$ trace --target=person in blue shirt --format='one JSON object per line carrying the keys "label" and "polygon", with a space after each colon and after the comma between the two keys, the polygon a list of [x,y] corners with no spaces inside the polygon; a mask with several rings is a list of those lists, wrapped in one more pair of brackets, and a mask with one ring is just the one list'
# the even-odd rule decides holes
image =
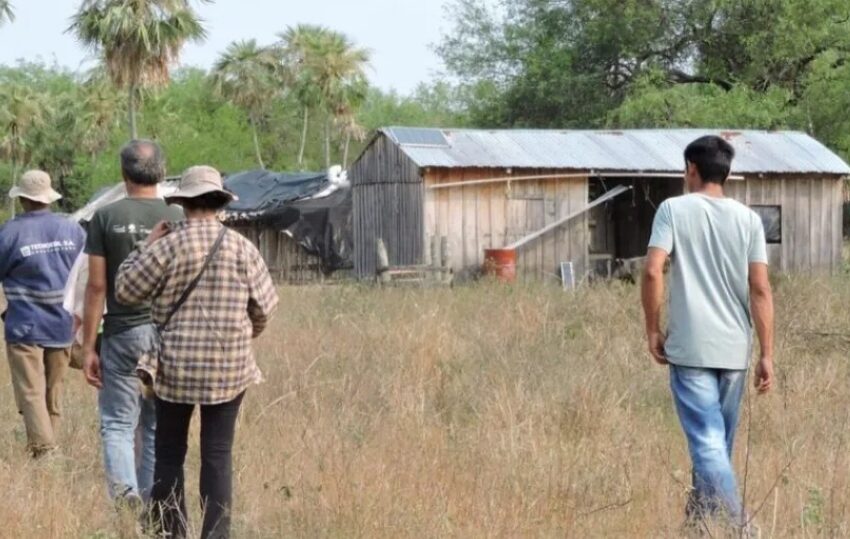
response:
{"label": "person in blue shirt", "polygon": [[25,173],[8,196],[19,200],[25,212],[0,227],[0,278],[8,305],[3,317],[7,354],[16,403],[25,423],[29,452],[34,457],[40,457],[58,447],[56,432],[61,410],[61,388],[70,360],[70,349],[73,339],[73,319],[63,307],[64,290],[71,268],[84,247],[85,233],[77,223],[52,213],[48,207],[62,197],[52,188],[49,174],[34,169]]}

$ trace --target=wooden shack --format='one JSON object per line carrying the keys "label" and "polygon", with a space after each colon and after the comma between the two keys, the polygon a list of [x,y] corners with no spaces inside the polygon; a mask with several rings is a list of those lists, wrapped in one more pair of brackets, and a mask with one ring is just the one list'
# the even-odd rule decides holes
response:
{"label": "wooden shack", "polygon": [[267,226],[262,223],[245,221],[227,221],[227,226],[243,235],[257,247],[266,264],[273,279],[278,283],[297,284],[310,284],[324,281],[321,258],[309,253],[294,240],[286,231]]}
{"label": "wooden shack", "polygon": [[[448,265],[459,275],[472,275],[481,269],[485,249],[500,248],[562,220],[563,224],[518,249],[518,273],[525,278],[558,278],[562,262],[571,262],[580,278],[623,260],[644,256],[655,211],[663,199],[683,193],[684,148],[693,140],[708,133],[723,136],[737,149],[732,178],[727,183],[727,194],[752,207],[765,221],[772,265],[782,272],[816,271],[833,273],[841,266],[843,184],[850,167],[834,153],[806,134],[795,132],[681,130],[567,131],[544,130],[455,130],[394,127],[379,130],[352,167],[355,274],[364,279],[375,275],[377,238],[384,240],[392,265],[431,264],[432,243],[441,240],[448,245]],[[591,201],[622,185],[622,194],[589,210]]]}

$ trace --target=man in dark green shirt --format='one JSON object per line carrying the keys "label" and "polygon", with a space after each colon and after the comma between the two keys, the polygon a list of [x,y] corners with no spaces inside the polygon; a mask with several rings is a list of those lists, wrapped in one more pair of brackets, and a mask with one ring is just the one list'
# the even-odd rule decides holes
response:
{"label": "man in dark green shirt", "polygon": [[155,225],[161,220],[174,221],[184,218],[180,210],[172,206],[167,206],[162,199],[133,197],[120,200],[105,207],[95,213],[90,223],[86,252],[91,256],[104,257],[106,266],[106,314],[104,318],[104,336],[109,337],[151,322],[149,305],[134,307],[124,306],[116,301],[114,293],[115,276],[120,265],[134,249],[137,242],[145,240]]}
{"label": "man in dark green shirt", "polygon": [[[126,307],[115,300],[115,278],[119,267],[139,242],[144,241],[158,222],[180,220],[184,217],[179,209],[167,206],[158,196],[158,185],[165,177],[165,162],[160,147],[152,141],[129,142],[121,151],[121,166],[128,197],[98,210],[89,224],[86,252],[89,256],[89,280],[87,284],[83,326],[85,363],[84,372],[88,382],[99,389],[99,406],[105,468],[110,496],[122,503],[138,504],[149,496],[153,481],[155,422],[154,400],[142,400],[135,371],[139,357],[155,348],[157,341],[156,330],[150,318],[150,305]],[[141,431],[141,462],[136,466],[136,427]],[[99,357],[95,345],[101,320],[104,324],[103,340]]]}

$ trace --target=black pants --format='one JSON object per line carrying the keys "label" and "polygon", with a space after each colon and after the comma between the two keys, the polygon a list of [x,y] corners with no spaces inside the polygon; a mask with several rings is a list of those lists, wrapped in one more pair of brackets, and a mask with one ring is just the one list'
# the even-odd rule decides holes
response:
{"label": "black pants", "polygon": [[[200,492],[204,518],[201,537],[205,539],[225,539],[229,537],[230,527],[230,512],[232,501],[232,450],[236,421],[244,393],[231,401],[218,405],[200,406],[201,428],[200,438],[201,452]],[[185,501],[184,466],[189,428],[194,406],[190,404],[177,404],[157,399],[156,459],[152,497],[152,517],[154,525],[160,526],[162,534],[170,538],[182,538],[186,536],[187,516]]]}

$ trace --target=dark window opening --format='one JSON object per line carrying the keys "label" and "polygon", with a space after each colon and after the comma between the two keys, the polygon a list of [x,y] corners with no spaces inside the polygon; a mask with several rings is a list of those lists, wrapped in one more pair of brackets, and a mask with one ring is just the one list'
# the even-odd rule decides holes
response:
{"label": "dark window opening", "polygon": [[766,241],[769,244],[781,244],[782,240],[782,215],[781,206],[759,205],[750,206],[759,216],[763,223]]}

